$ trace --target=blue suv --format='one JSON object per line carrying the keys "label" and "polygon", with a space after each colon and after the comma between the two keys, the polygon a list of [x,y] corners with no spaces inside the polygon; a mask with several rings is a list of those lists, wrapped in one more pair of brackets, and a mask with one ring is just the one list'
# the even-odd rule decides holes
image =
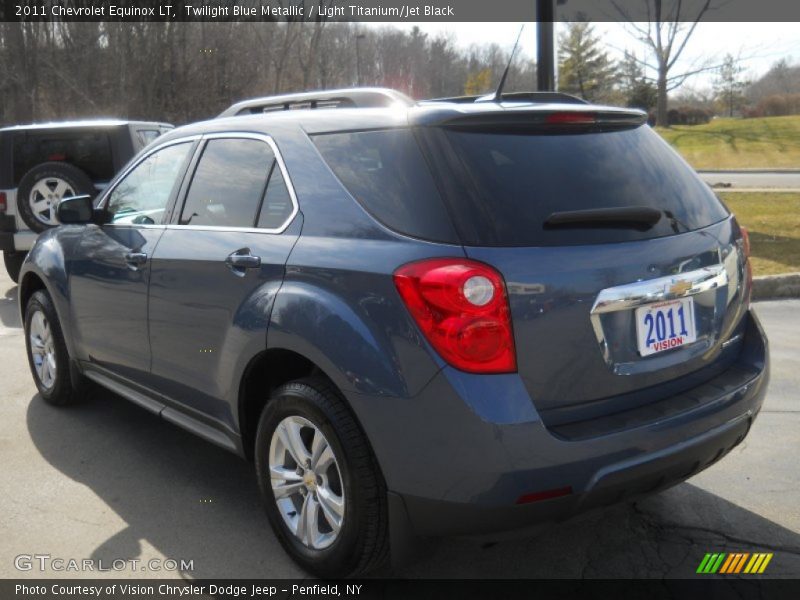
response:
{"label": "blue suv", "polygon": [[22,267],[19,294],[30,366],[41,397],[50,404],[69,405],[91,381],[253,462],[269,520],[283,546],[300,565],[320,577],[363,574],[413,553],[417,539],[522,534],[540,524],[675,485],[714,463],[742,441],[761,407],[768,380],[767,342],[750,305],[751,276],[747,232],[689,166],[647,126],[639,111],[590,105],[564,94],[537,93],[415,102],[392,90],[356,89],[256,99],[237,104],[216,119],[171,130],[143,150],[94,202],[83,196],[63,200],[58,207],[59,227],[42,233]]}

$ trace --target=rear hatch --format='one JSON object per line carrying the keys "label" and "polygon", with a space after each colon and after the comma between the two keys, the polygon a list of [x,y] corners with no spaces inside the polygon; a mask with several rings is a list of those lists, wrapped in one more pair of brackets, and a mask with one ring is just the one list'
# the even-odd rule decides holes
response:
{"label": "rear hatch", "polygon": [[519,373],[546,423],[557,424],[621,411],[674,394],[713,377],[735,359],[736,332],[748,300],[740,229],[728,211],[696,173],[634,112],[597,112],[586,106],[561,110],[538,110],[472,115],[417,130],[467,256],[493,266],[504,276],[509,295]]}

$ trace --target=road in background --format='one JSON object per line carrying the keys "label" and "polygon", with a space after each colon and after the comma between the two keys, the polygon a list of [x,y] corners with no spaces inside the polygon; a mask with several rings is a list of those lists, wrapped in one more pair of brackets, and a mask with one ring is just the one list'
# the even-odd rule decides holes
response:
{"label": "road in background", "polygon": [[[29,373],[16,303],[17,288],[3,272],[0,276],[0,443],[2,454],[0,510],[3,524],[0,540],[0,578],[77,576],[62,572],[16,571],[14,561],[20,554],[48,554],[53,557],[102,560],[106,565],[119,558],[193,560],[193,569],[182,573],[128,569],[107,573],[111,577],[268,578],[305,576],[288,558],[272,534],[260,504],[252,465],[163,421],[111,393],[98,389],[85,402],[66,409],[53,408],[39,399]],[[683,484],[652,497],[557,525],[533,539],[489,545],[449,539],[432,548],[429,557],[399,574],[406,577],[461,578],[693,577],[705,552],[775,552],[765,576],[800,577],[800,475],[795,451],[800,447],[800,409],[798,405],[800,338],[800,300],[761,303],[757,307],[770,337],[773,365],[771,387],[764,407],[748,439],[717,464]]]}
{"label": "road in background", "polygon": [[720,191],[725,191],[725,187],[735,188],[757,188],[761,189],[772,188],[800,190],[800,170],[792,171],[698,171],[701,178],[711,186],[720,186]]}

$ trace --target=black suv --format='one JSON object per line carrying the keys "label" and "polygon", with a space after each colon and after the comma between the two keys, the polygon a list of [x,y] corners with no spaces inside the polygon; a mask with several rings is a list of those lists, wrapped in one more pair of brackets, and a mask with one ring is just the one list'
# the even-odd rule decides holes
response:
{"label": "black suv", "polygon": [[3,252],[5,265],[12,280],[17,281],[20,267],[37,234],[58,224],[55,212],[60,198],[84,194],[96,195],[131,158],[152,141],[174,127],[165,123],[112,120],[94,121],[60,122],[15,126],[0,129],[0,248]]}

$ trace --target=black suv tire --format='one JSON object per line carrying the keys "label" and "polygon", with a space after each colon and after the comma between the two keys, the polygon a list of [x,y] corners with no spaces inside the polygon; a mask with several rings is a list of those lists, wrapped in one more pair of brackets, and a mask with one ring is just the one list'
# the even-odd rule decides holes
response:
{"label": "black suv tire", "polygon": [[19,283],[19,276],[22,264],[28,252],[15,251],[17,252],[4,251],[3,254],[5,267],[11,280],[15,283]]}
{"label": "black suv tire", "polygon": [[17,203],[18,213],[27,226],[33,231],[39,233],[56,225],[56,223],[49,225],[40,220],[34,213],[30,205],[30,196],[35,187],[42,182],[59,180],[65,182],[74,195],[82,195],[87,194],[94,197],[97,192],[91,179],[85,172],[71,164],[62,162],[46,162],[38,165],[29,170],[21,180],[17,192]]}
{"label": "black suv tire", "polygon": [[[288,383],[275,390],[262,413],[259,423],[255,447],[255,463],[259,485],[270,523],[283,547],[300,566],[314,575],[326,578],[350,577],[378,569],[386,563],[389,555],[388,520],[385,483],[375,458],[365,436],[333,386],[325,380],[317,378],[307,378]],[[340,474],[344,514],[340,529],[332,544],[324,549],[315,549],[305,545],[289,527],[279,509],[271,482],[270,469],[270,447],[277,428],[286,418],[297,417],[313,425],[329,443]],[[302,495],[312,495],[311,490]],[[312,496],[317,499],[317,490]]]}

